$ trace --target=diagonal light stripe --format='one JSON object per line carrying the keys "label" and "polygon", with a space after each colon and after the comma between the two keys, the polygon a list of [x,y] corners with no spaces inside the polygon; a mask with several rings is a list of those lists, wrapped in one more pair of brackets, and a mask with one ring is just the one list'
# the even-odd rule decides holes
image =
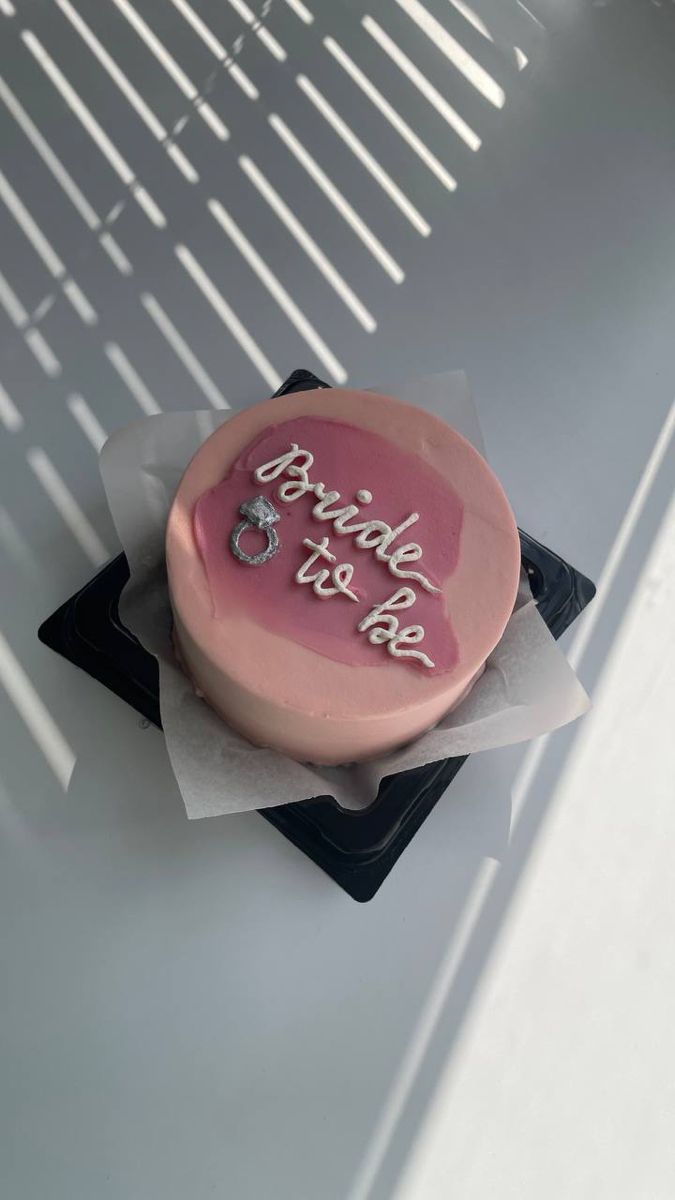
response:
{"label": "diagonal light stripe", "polygon": [[129,0],[113,0],[113,2],[163,68],[190,102],[194,104],[200,115],[222,141],[229,137],[229,132],[209,105],[201,97],[196,87],[168,51],[162,42],[133,7]]}
{"label": "diagonal light stripe", "polygon": [[431,232],[431,227],[407,197],[348,125],[310,80],[305,75],[298,75],[297,82],[299,87],[382,189],[421,236],[428,236]]}
{"label": "diagonal light stripe", "polygon": [[97,230],[101,223],[95,211],[9,87],[4,80],[0,77],[0,96],[8,109],[38,154],[73,205],[91,230]]}
{"label": "diagonal light stripe", "polygon": [[362,20],[362,26],[396,65],[473,152],[481,147],[481,140],[478,136],[411,60],[378,24],[367,14]]}
{"label": "diagonal light stripe", "polygon": [[219,40],[186,0],[171,0],[172,3],[211,52],[224,67],[248,97],[255,100],[259,95],[258,90],[249,78],[234,61],[232,57]]}
{"label": "diagonal light stripe", "polygon": [[274,36],[263,26],[259,26],[255,31],[259,39],[277,61],[282,62],[286,61],[287,57],[287,52]]}
{"label": "diagonal light stripe", "polygon": [[463,0],[448,0],[465,19],[472,26],[488,40],[492,42],[494,40],[487,26],[480,16]]}
{"label": "diagonal light stripe", "polygon": [[578,670],[598,622],[603,614],[609,595],[645,507],[655,480],[670,450],[675,434],[675,400],[671,405],[647,460],[606,559],[598,581],[597,592],[593,603],[585,614],[567,656],[573,669]]}
{"label": "diagonal light stripe", "polygon": [[338,383],[344,383],[348,377],[345,369],[312,325],[277,277],[270,269],[230,215],[219,201],[212,199],[207,203],[210,211],[270,294],[318,358],[331,373]]}
{"label": "diagonal light stripe", "polygon": [[167,136],[167,132],[159,120],[97,37],[89,26],[68,0],[54,0],[60,10],[92,52],[95,57],[143,121],[155,138],[161,142]]}
{"label": "diagonal light stripe", "polygon": [[155,226],[162,228],[166,226],[166,220],[161,210],[154,200],[143,186],[136,181],[131,185],[131,192],[138,203]]}
{"label": "diagonal light stripe", "polygon": [[261,41],[272,55],[279,61],[285,61],[287,56],[284,49],[277,40],[261,23],[260,19],[243,0],[228,0],[229,4],[248,25],[252,27]]}
{"label": "diagonal light stripe", "polygon": [[190,182],[195,182],[198,176],[195,170],[182,153],[168,139],[168,134],[161,122],[78,12],[74,8],[69,0],[55,0],[61,11],[86,44],[151,133],[165,148],[174,162]]}
{"label": "diagonal light stripe", "polygon": [[257,17],[247,4],[242,0],[226,0],[230,5],[248,25],[253,25]]}
{"label": "diagonal light stripe", "polygon": [[162,411],[159,405],[145,383],[130,362],[126,355],[116,343],[107,343],[105,347],[105,354],[143,411],[148,415],[156,415]]}
{"label": "diagonal light stripe", "polygon": [[271,126],[287,147],[372,255],[396,284],[402,283],[405,277],[403,270],[316,161],[281,118],[273,112],[268,118]]}
{"label": "diagonal light stripe", "polygon": [[224,46],[207,25],[186,0],[171,0],[172,4],[180,13],[196,34],[219,61],[224,61],[228,56]]}
{"label": "diagonal light stripe", "polygon": [[29,323],[29,315],[4,276],[0,272],[0,302],[10,318],[17,328],[24,330],[24,340],[47,375],[51,377],[57,376],[61,371],[61,364],[41,333],[36,328],[26,328]]}
{"label": "diagonal light stripe", "polygon": [[25,333],[25,340],[36,359],[46,374],[51,378],[57,377],[61,373],[62,367],[60,362],[42,334],[39,330],[32,328]]}
{"label": "diagonal light stripe", "polygon": [[168,138],[164,144],[167,154],[185,177],[188,182],[194,184],[199,181],[199,174],[190,161],[179,146]]}
{"label": "diagonal light stripe", "polygon": [[92,325],[98,323],[98,315],[86,296],[72,278],[68,278],[63,284],[63,291],[71,303],[73,307],[85,324]]}
{"label": "diagonal light stripe", "polygon": [[17,432],[24,426],[24,420],[22,415],[7,392],[4,387],[0,383],[0,419],[9,432]]}
{"label": "diagonal light stripe", "polygon": [[60,279],[65,273],[65,266],[9,182],[0,169],[0,197],[49,271],[55,278]]}
{"label": "diagonal light stripe", "polygon": [[543,30],[545,30],[545,26],[543,24],[530,10],[521,0],[516,0],[518,5],[525,13],[537,26]]}
{"label": "diagonal light stripe", "polygon": [[27,452],[27,461],[58,512],[85,554],[95,567],[101,567],[110,557],[109,552],[70,491],[48,455],[41,447],[32,447]]}
{"label": "diagonal light stripe", "polygon": [[[72,278],[68,277],[64,281],[65,267],[58,255],[2,172],[0,170],[0,196],[37,253],[53,276],[62,283],[63,291],[85,324],[94,324],[97,320],[97,314],[82,291]],[[32,319],[37,320],[37,312]]]}
{"label": "diagonal light stripe", "polygon": [[106,232],[100,235],[100,243],[107,253],[121,274],[128,276],[134,272],[131,264],[126,256],[110,233]]}
{"label": "diagonal light stripe", "polygon": [[332,37],[324,38],[324,45],[357,85],[428,168],[450,192],[456,190],[457,184],[455,179],[406,122],[337,42]]}
{"label": "diagonal light stripe", "polygon": [[251,100],[257,100],[259,97],[259,92],[257,88],[237,63],[231,62],[229,64],[225,64],[225,68],[231,77]]}
{"label": "diagonal light stripe", "polygon": [[0,302],[10,318],[17,328],[22,328],[28,323],[29,317],[27,312],[16,295],[8,282],[0,271]]}
{"label": "diagonal light stripe", "polygon": [[44,569],[39,562],[33,550],[20,531],[5,507],[0,505],[0,540],[4,549],[24,573],[38,580],[42,578]]}
{"label": "diagonal light stripe", "polygon": [[24,42],[73,113],[78,119],[121,180],[130,190],[151,220],[160,228],[167,223],[159,208],[150,198],[145,190],[138,185],[134,174],[129,165],[88,108],[80,98],[63,73],[32,32],[24,30],[21,36]]}
{"label": "diagonal light stripe", "polygon": [[190,347],[154,296],[145,292],[141,297],[144,307],[190,375],[215,409],[228,409],[229,405]]}
{"label": "diagonal light stripe", "polygon": [[76,755],[64,737],[2,633],[0,633],[0,679],[6,692],[50,766],[63,790],[67,790],[76,761]]}
{"label": "diagonal light stripe", "polygon": [[417,26],[485,99],[498,108],[502,108],[505,102],[505,94],[502,88],[493,78],[464,48],[418,0],[395,0]]}
{"label": "diagonal light stripe", "polygon": [[180,262],[199,288],[216,313],[237,341],[246,355],[270,387],[275,390],[281,385],[282,379],[243,324],[190,251],[183,245],[177,245],[174,250]]}
{"label": "diagonal light stripe", "polygon": [[78,394],[72,394],[67,401],[68,408],[94,449],[98,453],[107,439],[108,435],[83,397]]}
{"label": "diagonal light stripe", "polygon": [[115,5],[167,72],[188,100],[193,101],[198,98],[198,90],[169,53],[164,45],[127,0],[112,0]]}
{"label": "diagonal light stripe", "polygon": [[306,24],[310,24],[314,21],[314,16],[304,3],[300,0],[286,0],[288,7]]}
{"label": "diagonal light stripe", "polygon": [[372,333],[377,327],[377,323],[349,286],[344,279],[264,175],[248,156],[241,156],[239,160],[241,168],[308,256],[315,264],[365,330]]}
{"label": "diagonal light stripe", "polygon": [[372,1200],[387,1153],[397,1133],[416,1081],[432,1046],[432,1040],[447,1006],[459,973],[471,947],[499,867],[495,859],[483,859],[468,888],[458,915],[455,929],[441,960],[439,968],[431,981],[411,1036],[402,1054],[383,1106],[371,1135],[365,1155],[349,1191],[349,1200]]}
{"label": "diagonal light stripe", "polygon": [[[76,210],[91,230],[95,232],[101,229],[101,221],[96,212],[83,193],[4,80],[0,77],[0,97],[48,169]],[[132,274],[131,264],[109,232],[102,232],[99,237],[99,242],[120,272],[126,275]]]}
{"label": "diagonal light stripe", "polygon": [[199,114],[215,135],[221,140],[228,140],[230,136],[228,128],[221,120],[210,106],[204,101],[200,99],[194,103]]}
{"label": "diagonal light stripe", "polygon": [[134,180],[134,174],[127,162],[118,151],[61,71],[32,32],[24,30],[22,37],[28,48],[42,67],[74,114],[80,121],[125,185],[129,186]]}

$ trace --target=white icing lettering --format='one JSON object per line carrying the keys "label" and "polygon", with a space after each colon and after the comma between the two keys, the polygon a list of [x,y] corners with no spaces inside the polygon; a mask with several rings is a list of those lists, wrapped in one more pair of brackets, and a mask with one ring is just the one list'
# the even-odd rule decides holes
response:
{"label": "white icing lettering", "polygon": [[318,497],[318,502],[313,506],[312,511],[313,516],[318,520],[333,520],[343,514],[345,510],[342,507],[334,512],[327,511],[327,507],[334,503],[340,499],[340,493],[336,491],[325,492],[325,485],[321,482],[317,482],[313,488],[315,496]]}
{"label": "white icing lettering", "polygon": [[414,524],[419,520],[419,513],[412,513],[409,517],[394,529],[390,529],[389,533],[382,541],[375,555],[382,560],[386,560],[388,556],[384,553],[388,547],[405,529]]}
{"label": "white icing lettering", "polygon": [[[313,489],[309,481],[308,469],[312,466],[314,459],[310,451],[301,450],[297,444],[293,443],[289,451],[257,468],[253,473],[255,481],[259,483],[271,482],[284,472],[292,477],[293,482],[283,483],[278,490],[278,495],[283,499],[289,502],[298,498]],[[302,459],[299,464],[295,459]]]}
{"label": "white icing lettering", "polygon": [[343,535],[360,530],[363,526],[362,524],[352,527],[345,525],[345,522],[350,520],[359,514],[359,508],[355,505],[351,504],[344,507],[334,523],[334,528],[336,533]]}
{"label": "white icing lettering", "polygon": [[[346,525],[346,521],[350,520],[355,516],[359,515],[359,508],[354,504],[344,506],[334,523],[334,529],[340,535],[359,533],[361,531],[366,529],[370,523],[368,521],[359,523],[352,525]],[[359,490],[356,494],[356,498],[360,504],[369,504],[372,500],[372,493],[367,490]]]}
{"label": "white icing lettering", "polygon": [[[419,513],[414,512],[394,528],[379,518],[348,524],[361,515],[359,505],[371,504],[374,495],[367,489],[359,489],[355,494],[356,504],[339,504],[342,498],[339,491],[327,491],[324,482],[310,482],[309,471],[314,462],[313,454],[292,443],[289,450],[257,468],[253,473],[256,483],[269,483],[286,474],[287,479],[278,486],[277,493],[281,500],[291,503],[308,493],[315,497],[312,514],[317,521],[331,521],[337,536],[352,535],[356,548],[374,551],[377,560],[386,564],[391,574],[398,578],[414,580],[429,593],[441,592],[421,571],[407,569],[407,564],[418,563],[422,556],[422,547],[414,541],[392,548],[397,538],[420,519]],[[415,658],[429,669],[436,665],[424,652],[409,648],[424,640],[425,630],[420,624],[399,628],[399,618],[394,613],[412,606],[417,598],[411,587],[401,587],[387,600],[373,607],[357,626],[358,632],[366,632],[371,644],[384,645],[391,656]],[[351,563],[341,563],[329,569],[322,565],[309,574],[321,559],[334,565],[337,557],[328,550],[329,538],[324,536],[318,544],[307,537],[302,544],[312,552],[294,576],[299,584],[310,583],[316,596],[327,599],[340,593],[357,602],[360,597],[349,587],[355,570]]]}
{"label": "white icing lettering", "polygon": [[[378,560],[387,563],[391,573],[397,577],[415,579],[426,591],[438,593],[440,589],[431,583],[425,575],[417,571],[401,571],[399,563],[417,561],[422,557],[422,548],[416,543],[409,543],[392,554],[387,554],[387,549],[402,532],[419,520],[419,513],[413,513],[394,529],[385,522],[375,520],[349,525],[345,523],[359,514],[359,508],[352,504],[330,510],[330,506],[342,499],[338,491],[326,491],[324,482],[310,483],[308,472],[314,461],[312,453],[299,448],[298,444],[292,443],[290,450],[254,470],[254,477],[257,483],[271,482],[284,472],[292,478],[279,486],[278,495],[283,501],[293,502],[310,491],[318,499],[311,512],[317,520],[333,520],[335,530],[339,535],[356,534],[355,543],[359,548],[375,549]],[[361,489],[355,495],[361,504],[372,502],[372,493],[367,489]]]}
{"label": "white icing lettering", "polygon": [[425,631],[421,625],[412,625],[399,630],[399,619],[391,613],[411,607],[414,603],[416,598],[412,588],[402,586],[389,599],[373,607],[368,615],[364,617],[357,627],[359,632],[365,632],[369,630],[368,639],[372,644],[386,644],[388,652],[395,657],[412,657],[418,659],[426,668],[433,668],[435,663],[422,651],[401,649],[402,645],[415,645],[424,639]]}
{"label": "white icing lettering", "polygon": [[[418,561],[421,556],[421,547],[416,543],[408,543],[396,548],[389,558],[391,572],[405,577],[406,573],[399,571],[398,568],[400,563],[413,562]],[[412,575],[416,574],[413,571]]]}
{"label": "white icing lettering", "polygon": [[[322,598],[328,598],[337,594],[341,593],[353,600],[358,602],[358,597],[348,586],[351,581],[354,569],[352,564],[342,563],[331,570],[322,567],[311,576],[306,573],[322,558],[334,564],[336,557],[328,550],[329,538],[325,537],[318,544],[309,539],[304,539],[303,545],[312,551],[311,555],[296,573],[295,578],[298,583],[312,583],[315,594]],[[333,587],[326,587],[326,580],[332,579]]]}
{"label": "white icing lettering", "polygon": [[375,519],[364,524],[363,529],[355,539],[355,543],[359,548],[368,549],[374,549],[379,546],[384,536],[391,531],[391,527],[387,524],[379,520]]}
{"label": "white icing lettering", "polygon": [[330,505],[341,499],[340,493],[336,491],[325,492],[325,486],[322,482],[318,482],[313,486],[314,493],[319,502],[313,506],[312,513],[317,520],[332,520],[334,524],[334,531],[340,535],[357,532],[366,528],[367,522],[352,526],[345,525],[346,521],[359,514],[359,508],[355,505],[351,504],[329,511],[326,506]]}
{"label": "white icing lettering", "polygon": [[400,578],[407,578],[416,580],[425,590],[436,591],[441,590],[432,586],[422,573],[412,570],[399,570],[399,563],[418,561],[423,553],[418,543],[407,543],[394,551],[389,560],[389,569],[391,573]]}
{"label": "white icing lettering", "polygon": [[359,631],[364,631],[377,621],[379,618],[378,614],[382,612],[391,612],[408,608],[415,602],[415,594],[411,588],[407,587],[401,587],[387,600],[375,606],[367,616],[363,619],[359,625]]}
{"label": "white icing lettering", "polygon": [[[313,464],[313,456],[310,451],[301,450],[297,444],[293,443],[290,449],[275,459],[271,460],[255,469],[254,476],[256,482],[261,483],[271,482],[285,471],[290,474],[296,474],[301,471],[306,474],[306,470]],[[304,460],[301,465],[296,464],[295,460],[300,457]],[[291,466],[296,469],[291,471]]]}
{"label": "white icing lettering", "polygon": [[310,492],[314,491],[312,486],[304,477],[299,479],[283,483],[278,489],[277,495],[286,502],[291,502]]}
{"label": "white icing lettering", "polygon": [[419,520],[419,514],[413,513],[407,519],[394,529],[384,522],[377,520],[371,520],[359,526],[351,526],[350,531],[361,530],[354,542],[359,548],[374,549],[378,560],[387,563],[390,572],[397,577],[415,579],[427,591],[437,593],[441,590],[431,583],[421,572],[399,570],[399,563],[417,561],[422,557],[422,547],[416,543],[407,543],[390,554],[387,552],[393,541],[406,529]]}

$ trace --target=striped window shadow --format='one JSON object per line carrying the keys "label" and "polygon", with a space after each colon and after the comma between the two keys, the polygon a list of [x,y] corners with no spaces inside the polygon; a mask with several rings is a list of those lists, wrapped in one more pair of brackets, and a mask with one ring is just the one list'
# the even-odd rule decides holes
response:
{"label": "striped window shadow", "polygon": [[9,699],[63,790],[67,791],[77,756],[63,734],[55,718],[43,701],[36,687],[2,631],[0,631],[0,682]]}
{"label": "striped window shadow", "polygon": [[[310,4],[280,0],[271,6],[228,0],[212,11],[199,0],[170,0],[161,13],[145,0],[113,0],[104,12],[75,0],[54,0],[48,19],[63,29],[57,41],[45,37],[46,24],[19,30],[24,53],[87,141],[101,172],[119,180],[119,203],[100,211],[91,174],[83,173],[36,117],[20,88],[0,82],[3,106],[64,204],[90,233],[84,253],[93,278],[104,260],[120,284],[93,289],[41,219],[41,213],[14,178],[0,176],[0,197],[58,295],[85,327],[103,326],[87,344],[73,334],[50,348],[47,334],[58,326],[51,303],[33,313],[8,273],[0,297],[18,333],[53,379],[75,359],[104,358],[107,388],[146,415],[174,406],[165,386],[194,403],[224,408],[246,379],[275,388],[288,367],[302,361],[344,384],[358,340],[376,333],[421,244],[433,239],[438,213],[446,227],[466,159],[482,150],[508,97],[498,66],[502,46],[477,1],[398,0],[316,14]],[[93,448],[106,427],[105,414],[90,405],[90,379],[68,375],[61,405]],[[99,96],[73,67],[76,58],[102,80]],[[510,66],[516,79],[525,50]],[[533,19],[519,11],[519,30]],[[237,94],[229,112],[222,101]],[[206,332],[221,327],[221,341]]]}

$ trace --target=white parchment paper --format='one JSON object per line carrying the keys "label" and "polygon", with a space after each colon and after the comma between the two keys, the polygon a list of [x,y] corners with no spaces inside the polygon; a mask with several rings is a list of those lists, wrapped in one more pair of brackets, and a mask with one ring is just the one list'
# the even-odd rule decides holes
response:
{"label": "white parchment paper", "polygon": [[[171,642],[171,616],[164,560],[164,534],[169,508],[185,466],[200,445],[233,412],[209,411],[161,414],[145,418],[113,435],[101,451],[101,472],[111,513],[130,566],[130,579],[119,604],[122,620],[159,662],[161,713],[168,753],[190,819],[279,805],[331,793],[343,807],[362,807],[374,800],[381,777],[446,758],[526,740],[554,729],[580,716],[588,708],[588,698],[538,613],[525,582],[502,639],[489,658],[484,673],[465,700],[435,728],[395,754],[364,764],[329,769],[300,764],[278,753],[251,745],[227,726],[196,694],[175,659]],[[406,382],[387,392],[442,417],[483,452],[482,436],[464,373],[449,372]]]}

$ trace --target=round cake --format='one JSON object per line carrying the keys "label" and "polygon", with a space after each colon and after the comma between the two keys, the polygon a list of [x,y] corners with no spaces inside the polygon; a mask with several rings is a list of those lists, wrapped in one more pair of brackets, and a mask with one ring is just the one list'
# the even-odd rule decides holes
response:
{"label": "round cake", "polygon": [[168,517],[166,552],[176,651],[195,688],[225,721],[251,742],[312,763],[337,764],[372,758],[397,748],[432,727],[465,696],[501,635],[512,611],[518,584],[521,551],[514,518],[498,479],[472,445],[438,418],[386,396],[361,391],[318,389],[265,401],[230,418],[205,441],[185,471]]}

